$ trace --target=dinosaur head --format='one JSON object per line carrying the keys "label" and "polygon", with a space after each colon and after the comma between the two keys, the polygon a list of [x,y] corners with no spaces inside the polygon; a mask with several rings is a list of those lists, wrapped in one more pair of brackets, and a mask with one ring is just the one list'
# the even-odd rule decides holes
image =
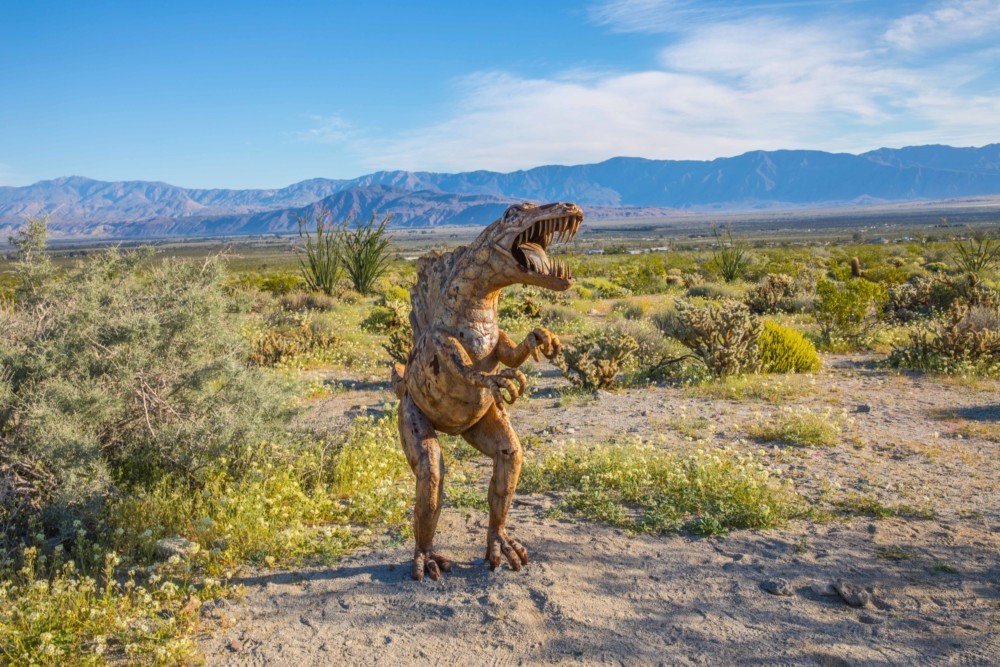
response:
{"label": "dinosaur head", "polygon": [[552,242],[563,242],[571,240],[577,232],[583,220],[583,213],[579,207],[570,203],[555,203],[538,206],[526,203],[509,207],[499,219],[490,225],[489,236],[496,251],[505,277],[511,283],[521,283],[559,291],[567,290],[572,284],[572,277],[567,266],[560,260],[550,258],[546,250]]}

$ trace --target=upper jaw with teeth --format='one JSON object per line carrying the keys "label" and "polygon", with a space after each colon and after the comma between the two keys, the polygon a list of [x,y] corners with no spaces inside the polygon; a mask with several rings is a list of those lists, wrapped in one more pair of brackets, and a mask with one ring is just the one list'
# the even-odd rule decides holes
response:
{"label": "upper jaw with teeth", "polygon": [[528,270],[542,275],[571,280],[572,276],[569,269],[562,260],[549,258],[545,250],[553,240],[560,242],[572,240],[582,223],[582,218],[574,215],[566,215],[540,220],[534,223],[515,237],[512,250],[520,250],[524,257]]}

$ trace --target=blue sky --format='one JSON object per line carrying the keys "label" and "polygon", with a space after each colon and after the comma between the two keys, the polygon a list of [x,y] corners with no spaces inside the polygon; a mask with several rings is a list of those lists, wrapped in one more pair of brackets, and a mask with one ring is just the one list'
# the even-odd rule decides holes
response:
{"label": "blue sky", "polygon": [[278,187],[310,177],[348,178],[379,169],[506,171],[545,164],[594,162],[620,155],[667,159],[708,159],[758,149],[799,148],[859,152],[877,147],[937,143],[980,145],[1000,141],[1000,0],[854,1],[765,0],[761,2],[650,0],[455,2],[186,2],[0,0],[0,185],[21,185],[57,176],[82,175],[107,180],[159,180],[190,187]]}

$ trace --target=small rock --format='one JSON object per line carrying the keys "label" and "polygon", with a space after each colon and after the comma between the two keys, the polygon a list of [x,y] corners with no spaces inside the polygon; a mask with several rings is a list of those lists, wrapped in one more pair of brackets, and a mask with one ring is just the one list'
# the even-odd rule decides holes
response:
{"label": "small rock", "polygon": [[568,427],[566,428],[565,429],[565,433],[568,434],[575,434],[578,430],[572,427]]}
{"label": "small rock", "polygon": [[793,596],[793,590],[788,580],[780,578],[763,581],[761,586],[764,591],[773,595],[782,596]]}
{"label": "small rock", "polygon": [[199,546],[195,543],[182,537],[176,536],[175,537],[161,538],[155,544],[155,548],[159,557],[163,559],[168,559],[173,556],[178,556],[183,557],[195,552],[198,550]]}
{"label": "small rock", "polygon": [[872,409],[870,405],[864,403],[856,405],[856,413],[870,413]]}
{"label": "small rock", "polygon": [[601,400],[606,399],[612,396],[610,392],[600,389],[594,391],[593,398],[597,400]]}
{"label": "small rock", "polygon": [[227,649],[233,652],[238,652],[243,649],[243,643],[237,640],[234,640],[229,642],[226,646]]}
{"label": "small rock", "polygon": [[831,583],[816,581],[809,586],[809,590],[816,595],[827,597],[836,597],[838,594]]}
{"label": "small rock", "polygon": [[873,625],[879,625],[883,623],[880,619],[868,614],[861,614],[858,618],[859,622],[866,624]]}
{"label": "small rock", "polygon": [[843,580],[838,580],[833,585],[833,587],[839,597],[850,606],[858,608],[866,607],[870,603],[871,597],[868,591]]}

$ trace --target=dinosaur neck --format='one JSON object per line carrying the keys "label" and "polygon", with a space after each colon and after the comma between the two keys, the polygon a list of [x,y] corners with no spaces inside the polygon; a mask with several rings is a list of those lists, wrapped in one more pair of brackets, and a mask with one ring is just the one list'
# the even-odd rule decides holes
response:
{"label": "dinosaur neck", "polygon": [[471,319],[487,322],[496,320],[495,314],[500,290],[512,283],[497,262],[491,248],[483,243],[475,243],[457,252],[462,252],[455,265],[451,275],[450,287],[444,296],[446,317],[453,324]]}

